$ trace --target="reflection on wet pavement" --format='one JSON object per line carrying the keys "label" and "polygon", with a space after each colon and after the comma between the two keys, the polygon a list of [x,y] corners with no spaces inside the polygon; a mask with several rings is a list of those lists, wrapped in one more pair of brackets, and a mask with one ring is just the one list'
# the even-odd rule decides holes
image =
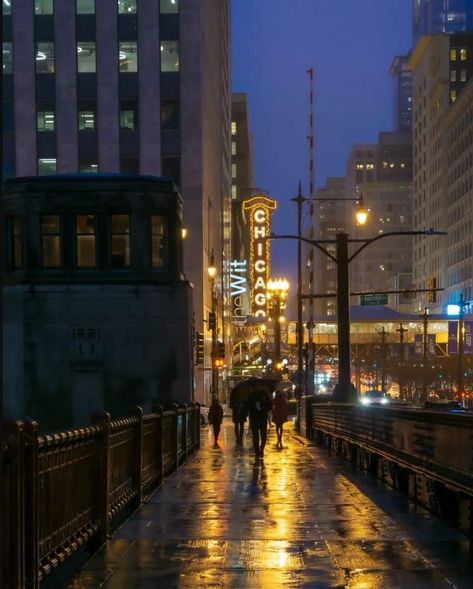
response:
{"label": "reflection on wet pavement", "polygon": [[469,562],[469,545],[466,537],[372,478],[356,470],[346,462],[311,445],[301,438],[285,432],[285,449],[277,450],[274,427],[269,438],[264,463],[256,462],[250,449],[250,436],[245,436],[245,448],[235,447],[232,424],[228,420],[222,429],[220,448],[214,449],[208,428],[202,432],[202,449],[159,490],[121,527],[103,550],[90,560],[70,584],[71,588],[189,589],[193,588],[278,589],[332,588],[367,589],[473,588],[473,574]]}

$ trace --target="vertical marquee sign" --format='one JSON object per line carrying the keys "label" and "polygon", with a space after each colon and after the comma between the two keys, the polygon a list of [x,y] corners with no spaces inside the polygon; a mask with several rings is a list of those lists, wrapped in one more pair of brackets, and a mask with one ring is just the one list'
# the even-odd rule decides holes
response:
{"label": "vertical marquee sign", "polygon": [[267,284],[270,273],[270,243],[268,239],[270,233],[271,217],[272,213],[277,207],[277,202],[261,194],[256,194],[249,199],[243,202],[243,210],[247,213],[249,221],[249,250],[250,254],[249,267],[250,302],[252,316],[266,318],[267,314],[267,302],[266,298]]}

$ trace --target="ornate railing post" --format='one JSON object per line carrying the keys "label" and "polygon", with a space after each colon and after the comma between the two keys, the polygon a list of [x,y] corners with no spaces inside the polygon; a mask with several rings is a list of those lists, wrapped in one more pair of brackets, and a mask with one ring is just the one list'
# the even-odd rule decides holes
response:
{"label": "ornate railing post", "polygon": [[97,502],[96,506],[97,510],[97,518],[99,526],[98,539],[98,544],[104,543],[110,535],[110,519],[109,515],[110,511],[110,428],[111,418],[110,414],[104,411],[100,411],[92,415],[92,424],[101,428],[101,433],[99,445],[97,472],[98,470],[98,485]]}
{"label": "ornate railing post", "polygon": [[24,476],[23,480],[24,488],[24,523],[25,535],[24,539],[25,567],[25,586],[29,589],[37,589],[39,585],[39,533],[38,500],[38,424],[34,420],[26,419],[24,423],[22,441],[24,456]]}
{"label": "ornate railing post", "polygon": [[135,471],[134,472],[134,485],[137,491],[137,495],[136,502],[138,506],[143,502],[143,480],[142,476],[143,470],[143,411],[141,407],[136,406],[131,410],[131,415],[137,418],[137,423],[134,432],[134,455],[133,462]]}

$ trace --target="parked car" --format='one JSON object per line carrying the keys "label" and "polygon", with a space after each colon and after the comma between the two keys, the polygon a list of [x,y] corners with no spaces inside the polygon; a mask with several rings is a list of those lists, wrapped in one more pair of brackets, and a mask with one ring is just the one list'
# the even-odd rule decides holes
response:
{"label": "parked car", "polygon": [[375,390],[368,391],[360,397],[360,403],[365,406],[376,405],[388,405],[391,401],[391,399],[381,391]]}

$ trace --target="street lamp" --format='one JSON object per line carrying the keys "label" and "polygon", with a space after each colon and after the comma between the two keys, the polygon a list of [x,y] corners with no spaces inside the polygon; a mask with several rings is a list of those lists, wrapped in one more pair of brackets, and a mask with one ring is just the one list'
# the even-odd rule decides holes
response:
{"label": "street lamp", "polygon": [[208,267],[207,269],[210,286],[211,296],[211,309],[208,320],[208,327],[211,331],[211,396],[218,399],[218,367],[215,363],[217,348],[217,321],[216,312],[217,302],[215,288],[215,280],[217,273],[217,269],[215,264],[214,253],[212,249],[210,256]]}
{"label": "street lamp", "polygon": [[[350,308],[349,273],[348,269],[349,263],[367,247],[373,243],[381,239],[394,236],[417,235],[430,236],[445,235],[445,232],[430,229],[423,231],[399,231],[383,233],[369,239],[348,239],[347,233],[340,233],[336,235],[336,240],[313,240],[299,236],[289,235],[277,235],[271,234],[270,239],[294,239],[305,242],[321,251],[336,264],[337,272],[337,306],[339,373],[337,389],[337,400],[346,402],[350,400],[351,371],[350,360]],[[355,243],[362,244],[350,256],[348,253],[348,243]],[[331,252],[324,248],[322,244],[332,244],[336,243],[336,252],[335,257]]]}
{"label": "street lamp", "polygon": [[285,279],[269,279],[267,286],[267,298],[271,307],[271,313],[274,323],[274,342],[275,346],[274,363],[274,368],[279,371],[281,363],[281,323],[284,319],[281,312],[285,307],[289,289],[289,282]]}

